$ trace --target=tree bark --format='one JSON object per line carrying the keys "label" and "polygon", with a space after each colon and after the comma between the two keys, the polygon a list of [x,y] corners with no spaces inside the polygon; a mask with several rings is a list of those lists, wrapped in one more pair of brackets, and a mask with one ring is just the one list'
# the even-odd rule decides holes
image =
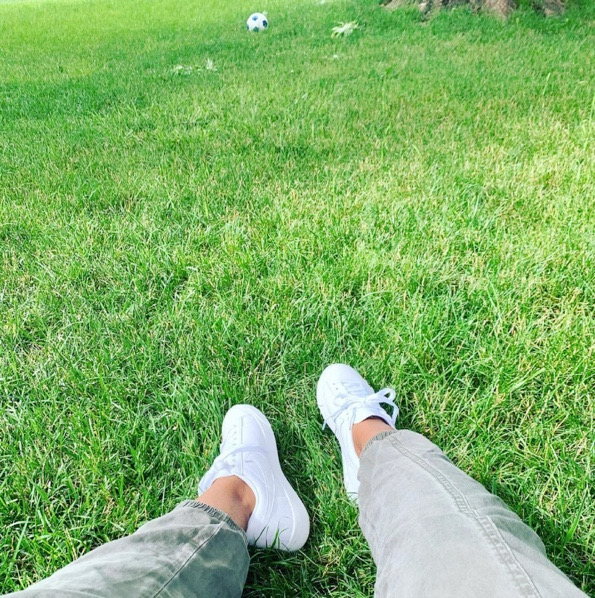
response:
{"label": "tree bark", "polygon": [[542,0],[543,11],[546,17],[559,15],[563,13],[565,8],[564,0]]}
{"label": "tree bark", "polygon": [[484,0],[483,5],[486,10],[503,18],[507,18],[510,14],[515,8],[515,4],[514,0]]}
{"label": "tree bark", "polygon": [[390,11],[395,10],[399,8],[408,4],[412,4],[411,0],[387,0],[389,1],[383,3],[385,9]]}

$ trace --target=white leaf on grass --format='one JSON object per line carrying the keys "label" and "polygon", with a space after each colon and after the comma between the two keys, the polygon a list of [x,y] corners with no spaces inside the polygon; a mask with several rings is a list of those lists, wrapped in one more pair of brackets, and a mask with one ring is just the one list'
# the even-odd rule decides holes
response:
{"label": "white leaf on grass", "polygon": [[345,23],[341,23],[337,26],[333,27],[331,34],[331,37],[345,37],[351,35],[355,30],[359,28],[359,24],[356,22],[349,22]]}

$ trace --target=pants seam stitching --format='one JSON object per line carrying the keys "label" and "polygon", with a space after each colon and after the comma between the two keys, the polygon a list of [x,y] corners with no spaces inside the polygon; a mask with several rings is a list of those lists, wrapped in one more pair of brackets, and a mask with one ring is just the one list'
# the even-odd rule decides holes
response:
{"label": "pants seam stitching", "polygon": [[[399,439],[397,435],[392,435],[391,442],[405,456],[418,464],[434,477],[450,495],[459,511],[471,517],[477,524],[502,559],[511,576],[513,581],[520,591],[529,597],[541,598],[541,595],[530,578],[526,571],[518,561],[502,537],[497,528],[489,517],[483,516],[473,509],[463,494],[438,470],[424,459],[409,451]],[[522,584],[520,577],[523,577]]]}

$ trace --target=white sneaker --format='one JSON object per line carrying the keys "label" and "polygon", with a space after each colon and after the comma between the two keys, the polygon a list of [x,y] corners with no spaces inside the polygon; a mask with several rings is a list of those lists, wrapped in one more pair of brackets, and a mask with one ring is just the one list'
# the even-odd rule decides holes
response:
{"label": "white sneaker", "polygon": [[249,544],[262,548],[272,547],[288,551],[298,551],[305,543],[309,534],[310,523],[308,514],[303,504],[283,474],[279,461],[274,433],[266,417],[255,407],[248,405],[236,405],[227,412],[222,425],[222,441],[219,454],[211,467],[199,482],[199,495],[205,492],[215,480],[221,477],[235,475],[244,481],[252,490],[256,499],[254,510],[248,522],[247,535]]}
{"label": "white sneaker", "polygon": [[[395,391],[387,387],[375,393],[373,389],[355,369],[343,364],[332,364],[323,371],[317,385],[317,403],[324,419],[323,430],[327,425],[336,435],[341,447],[344,481],[348,496],[357,503],[358,498],[359,484],[358,476],[359,458],[355,451],[352,433],[352,426],[370,417],[379,417],[393,428],[398,414],[398,409],[394,402]],[[392,406],[393,410],[390,416],[380,405],[385,404]]]}

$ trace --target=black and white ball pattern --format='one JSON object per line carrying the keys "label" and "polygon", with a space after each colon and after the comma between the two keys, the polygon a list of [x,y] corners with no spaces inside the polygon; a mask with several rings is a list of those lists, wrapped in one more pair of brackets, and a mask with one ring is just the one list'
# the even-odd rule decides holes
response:
{"label": "black and white ball pattern", "polygon": [[265,30],[268,26],[268,20],[266,16],[262,13],[254,13],[247,19],[247,27],[248,31],[253,32],[259,32]]}

